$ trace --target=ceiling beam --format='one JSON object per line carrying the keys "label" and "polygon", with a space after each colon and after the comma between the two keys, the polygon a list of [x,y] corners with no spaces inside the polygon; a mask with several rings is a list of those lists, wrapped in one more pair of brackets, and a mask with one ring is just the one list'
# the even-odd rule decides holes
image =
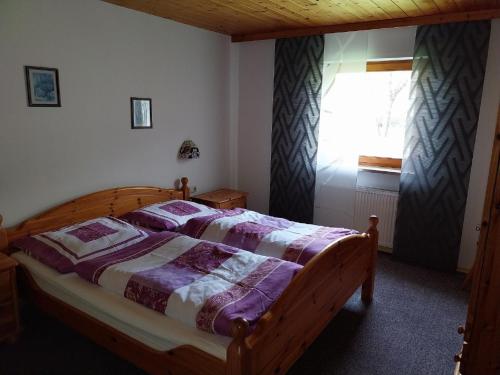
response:
{"label": "ceiling beam", "polygon": [[444,14],[388,19],[373,21],[340,24],[294,29],[282,30],[250,34],[232,35],[232,41],[237,42],[296,37],[341,32],[387,28],[445,23],[484,20],[500,18],[500,8],[494,9],[472,11],[468,11]]}

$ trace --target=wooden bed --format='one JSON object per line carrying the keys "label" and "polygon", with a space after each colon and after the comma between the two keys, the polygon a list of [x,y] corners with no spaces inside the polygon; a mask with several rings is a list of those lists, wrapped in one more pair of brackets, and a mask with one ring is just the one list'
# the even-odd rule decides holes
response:
{"label": "wooden bed", "polygon": [[[165,352],[155,350],[44,292],[36,283],[27,269],[21,266],[20,281],[25,284],[28,296],[39,308],[132,363],[152,374],[169,374],[174,375],[197,374],[246,375],[284,374],[309,346],[358,288],[362,285],[362,300],[366,303],[371,302],[373,296],[378,234],[377,228],[378,218],[373,216],[369,218],[369,227],[366,233],[350,236],[335,243],[309,261],[293,280],[278,300],[258,322],[254,331],[248,333],[248,323],[242,319],[234,320],[232,329],[233,337],[227,351],[226,362],[187,344]],[[152,187],[130,187],[111,189],[80,197],[27,220],[18,226],[6,229],[2,228],[0,219],[0,251],[10,253],[9,242],[28,234],[35,234],[105,215],[117,216],[149,204],[174,199],[189,199],[188,179],[183,177],[181,189],[167,189]]]}

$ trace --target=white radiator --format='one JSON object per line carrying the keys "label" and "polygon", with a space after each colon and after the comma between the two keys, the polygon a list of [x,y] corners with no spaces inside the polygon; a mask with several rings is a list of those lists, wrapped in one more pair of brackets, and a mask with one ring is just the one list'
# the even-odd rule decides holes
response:
{"label": "white radiator", "polygon": [[373,214],[378,216],[379,220],[378,231],[379,229],[379,246],[386,248],[392,249],[398,197],[398,192],[374,189],[365,189],[357,187],[355,199],[354,221],[355,229],[362,231],[366,231],[368,224],[368,217]]}

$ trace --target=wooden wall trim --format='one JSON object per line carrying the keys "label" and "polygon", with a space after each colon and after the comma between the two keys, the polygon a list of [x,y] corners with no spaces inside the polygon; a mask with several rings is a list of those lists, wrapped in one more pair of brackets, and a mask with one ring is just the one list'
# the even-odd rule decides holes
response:
{"label": "wooden wall trim", "polygon": [[446,14],[432,15],[411,17],[352,23],[329,25],[316,27],[302,28],[250,34],[232,35],[232,42],[240,42],[260,40],[306,36],[341,32],[387,28],[446,23],[484,20],[500,18],[500,8],[494,9],[452,13]]}

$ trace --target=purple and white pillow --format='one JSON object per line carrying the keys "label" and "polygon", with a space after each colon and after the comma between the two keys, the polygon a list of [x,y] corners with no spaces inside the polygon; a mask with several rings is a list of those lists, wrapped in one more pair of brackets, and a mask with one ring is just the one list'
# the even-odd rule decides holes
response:
{"label": "purple and white pillow", "polygon": [[188,221],[193,218],[215,214],[221,211],[197,203],[183,200],[172,200],[167,202],[163,202],[147,206],[130,212],[119,218],[132,224],[159,231],[176,231]]}
{"label": "purple and white pillow", "polygon": [[101,217],[59,229],[21,238],[12,242],[12,246],[23,251],[33,258],[54,269],[61,273],[73,272],[74,266],[80,262],[112,253],[139,242],[148,237],[146,232],[124,221],[111,217]]}

